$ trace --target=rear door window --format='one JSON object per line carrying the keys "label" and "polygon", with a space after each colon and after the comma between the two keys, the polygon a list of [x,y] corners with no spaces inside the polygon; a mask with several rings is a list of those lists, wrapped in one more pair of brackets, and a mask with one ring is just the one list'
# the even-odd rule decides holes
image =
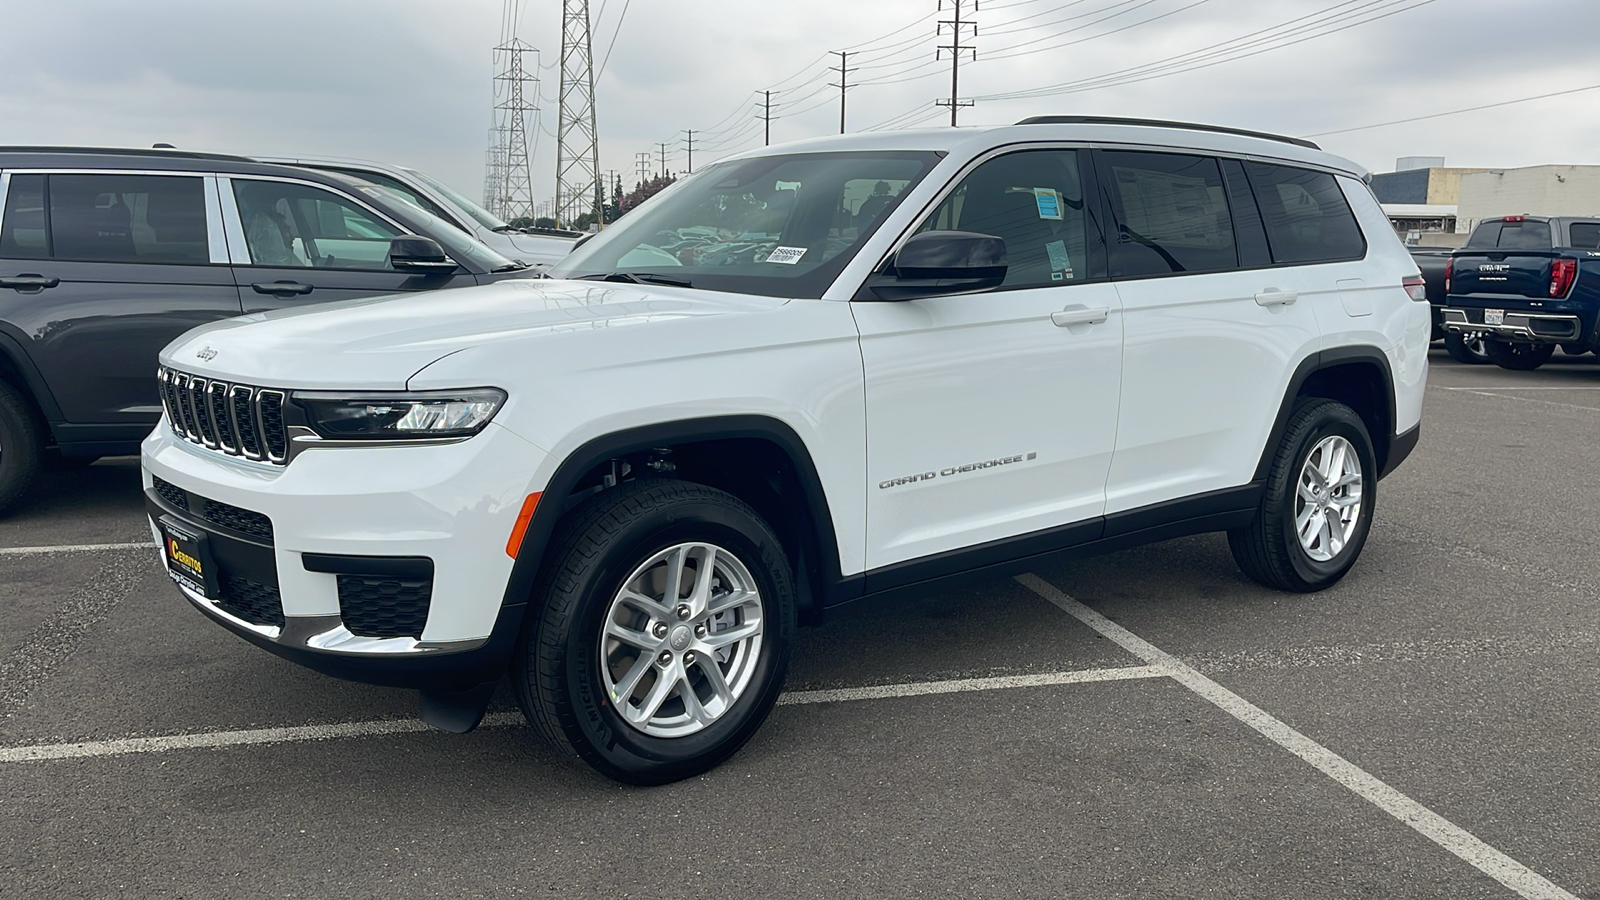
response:
{"label": "rear door window", "polygon": [[325,190],[298,183],[234,178],[232,183],[252,265],[280,267],[387,270],[389,244],[400,232],[355,202]]}
{"label": "rear door window", "polygon": [[1226,188],[1216,159],[1201,156],[1129,151],[1104,151],[1102,172],[1118,227],[1111,254],[1112,277],[1133,277],[1232,270],[1239,264]]}
{"label": "rear door window", "polygon": [[1355,260],[1364,257],[1366,249],[1364,238],[1336,178],[1329,173],[1289,166],[1249,162],[1245,167],[1265,223],[1274,262],[1278,264],[1296,264]]}
{"label": "rear door window", "polygon": [[1570,246],[1574,248],[1585,249],[1600,249],[1600,223],[1590,222],[1586,223],[1574,223],[1569,226]]}
{"label": "rear door window", "polygon": [[[48,215],[41,223],[38,211],[25,211],[15,240],[39,250],[39,230],[47,231],[49,252],[54,259],[93,262],[123,262],[169,264],[208,264],[210,260],[203,185],[201,177],[109,174],[55,174],[47,176],[43,205],[29,189],[25,205],[48,207]],[[13,192],[20,179],[13,177]]]}

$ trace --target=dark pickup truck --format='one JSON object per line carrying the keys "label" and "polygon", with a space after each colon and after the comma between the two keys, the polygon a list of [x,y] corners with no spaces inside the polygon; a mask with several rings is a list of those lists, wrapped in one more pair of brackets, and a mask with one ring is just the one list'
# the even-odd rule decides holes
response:
{"label": "dark pickup truck", "polygon": [[1446,274],[1446,297],[1442,315],[1445,332],[1463,335],[1482,334],[1489,359],[1507,369],[1534,370],[1549,360],[1558,345],[1569,353],[1591,352],[1600,347],[1596,325],[1600,315],[1600,218],[1552,218],[1529,216],[1507,216],[1482,220],[1464,247],[1451,255]]}

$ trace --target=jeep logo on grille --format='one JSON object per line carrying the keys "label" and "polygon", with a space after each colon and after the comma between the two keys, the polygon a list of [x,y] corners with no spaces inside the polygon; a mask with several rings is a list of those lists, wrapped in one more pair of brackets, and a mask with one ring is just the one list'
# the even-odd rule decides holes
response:
{"label": "jeep logo on grille", "polygon": [[218,351],[206,345],[196,353],[196,357],[202,360],[208,361],[212,359],[217,355]]}

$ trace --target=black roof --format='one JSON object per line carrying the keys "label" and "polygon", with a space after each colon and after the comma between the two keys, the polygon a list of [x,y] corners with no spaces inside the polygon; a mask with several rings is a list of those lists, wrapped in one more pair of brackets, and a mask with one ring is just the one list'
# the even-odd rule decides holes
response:
{"label": "black roof", "polygon": [[0,153],[51,154],[74,154],[120,156],[237,161],[252,161],[247,157],[236,155],[179,150],[167,148],[116,148],[69,146],[22,146],[0,145]]}
{"label": "black roof", "polygon": [[1318,150],[1322,149],[1316,144],[1306,139],[1216,125],[1138,118],[1070,115],[1045,115],[1026,118],[1016,123],[1020,125],[1041,124],[1108,124],[1181,129],[1261,138]]}

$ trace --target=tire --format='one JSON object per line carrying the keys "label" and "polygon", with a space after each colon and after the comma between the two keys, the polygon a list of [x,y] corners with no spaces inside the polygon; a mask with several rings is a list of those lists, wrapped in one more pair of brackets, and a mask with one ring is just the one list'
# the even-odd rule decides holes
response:
{"label": "tire", "polygon": [[1479,334],[1467,335],[1455,333],[1447,333],[1444,340],[1446,352],[1453,360],[1465,364],[1484,364],[1490,362],[1486,347],[1487,341]]}
{"label": "tire", "polygon": [[[636,785],[663,784],[700,774],[728,759],[757,731],[775,703],[784,679],[797,619],[793,577],[781,544],[769,526],[746,504],[729,494],[702,485],[668,479],[643,479],[598,494],[571,514],[559,530],[535,592],[529,622],[514,661],[514,680],[523,713],[542,739],[561,754],[577,757],[612,779]],[[678,590],[669,601],[664,587],[673,564],[682,566]],[[717,639],[719,629],[741,634],[737,640]],[[699,580],[709,557],[711,581]],[[714,613],[717,602],[733,604]]]}
{"label": "tire", "polygon": [[1590,348],[1584,345],[1575,343],[1569,343],[1560,345],[1563,353],[1570,356],[1581,356],[1592,352]]}
{"label": "tire", "polygon": [[1486,350],[1490,361],[1505,369],[1525,371],[1534,370],[1546,363],[1553,355],[1556,345],[1548,343],[1529,343],[1486,340]]}
{"label": "tire", "polygon": [[0,381],[0,514],[13,504],[28,488],[40,469],[43,443],[43,426],[28,399],[14,385]]}
{"label": "tire", "polygon": [[[1250,526],[1228,532],[1229,545],[1238,566],[1247,576],[1266,586],[1290,592],[1314,592],[1332,586],[1346,574],[1358,558],[1370,530],[1376,496],[1377,466],[1371,440],[1364,423],[1352,408],[1332,400],[1309,397],[1295,406],[1273,459],[1262,501]],[[1302,540],[1296,522],[1309,506],[1312,511],[1306,521],[1313,522],[1318,510],[1337,511],[1342,523],[1327,523],[1326,530],[1311,529],[1311,545]],[[1317,477],[1330,470],[1335,476],[1335,489],[1317,492]],[[1338,485],[1340,473],[1357,477],[1353,483]],[[1346,519],[1346,511],[1353,507],[1355,512]],[[1339,501],[1355,500],[1341,506]]]}

